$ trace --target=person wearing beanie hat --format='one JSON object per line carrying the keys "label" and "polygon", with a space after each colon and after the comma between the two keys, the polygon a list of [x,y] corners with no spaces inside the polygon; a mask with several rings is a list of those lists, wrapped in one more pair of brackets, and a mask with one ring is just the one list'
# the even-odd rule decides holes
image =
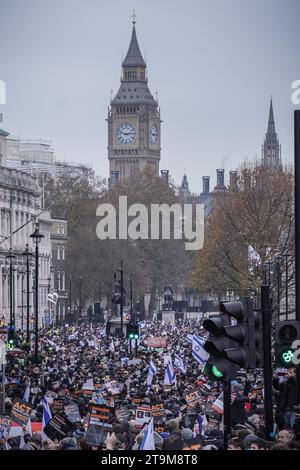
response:
{"label": "person wearing beanie hat", "polygon": [[180,432],[178,420],[174,419],[172,419],[166,422],[166,428],[169,433],[168,437],[164,440],[162,448],[162,450],[182,450],[183,444],[183,439]]}

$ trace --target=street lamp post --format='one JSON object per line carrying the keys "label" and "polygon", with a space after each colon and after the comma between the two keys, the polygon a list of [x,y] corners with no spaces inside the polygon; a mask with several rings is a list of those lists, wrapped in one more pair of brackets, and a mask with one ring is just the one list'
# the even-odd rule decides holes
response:
{"label": "street lamp post", "polygon": [[69,281],[69,310],[70,316],[69,321],[71,324],[72,312],[72,277],[70,274]]}
{"label": "street lamp post", "polygon": [[135,315],[133,309],[133,277],[131,273],[130,282],[130,306],[131,318],[131,322],[132,320],[135,324]]}
{"label": "street lamp post", "polygon": [[56,324],[57,326],[61,324],[60,323],[59,317],[60,317],[59,313],[60,307],[59,297],[60,285],[60,273],[59,271],[57,278],[57,293],[58,295],[56,307]]}
{"label": "street lamp post", "polygon": [[11,329],[14,325],[14,321],[13,302],[13,260],[15,256],[12,252],[12,248],[10,248],[9,253],[6,257],[9,261],[10,262],[9,267],[9,288],[10,308],[10,321],[9,323]]}
{"label": "street lamp post", "polygon": [[29,259],[29,256],[32,256],[32,253],[29,252],[29,246],[30,245],[26,244],[26,248],[24,254],[23,252],[23,256],[25,256],[26,260],[26,339],[27,343],[29,342],[30,338],[30,296],[29,298],[30,293],[29,289],[30,281]]}
{"label": "street lamp post", "polygon": [[35,242],[35,360],[35,364],[38,365],[38,330],[39,312],[38,314],[39,306],[39,250],[39,244],[44,236],[40,233],[39,224],[40,223],[36,223],[36,227],[34,232],[30,236]]}
{"label": "street lamp post", "polygon": [[83,281],[82,276],[79,276],[79,319],[77,320],[81,320],[82,318],[82,279]]}
{"label": "street lamp post", "polygon": [[21,328],[23,332],[24,326],[24,302],[23,295],[25,291],[24,288],[24,281],[25,271],[23,266],[22,265],[19,269],[19,273],[21,276]]}
{"label": "street lamp post", "polygon": [[120,273],[120,281],[121,293],[120,306],[121,324],[121,338],[125,337],[124,336],[123,327],[123,314],[124,298],[124,294],[123,275],[123,261],[121,261],[121,266],[120,270],[118,270]]}

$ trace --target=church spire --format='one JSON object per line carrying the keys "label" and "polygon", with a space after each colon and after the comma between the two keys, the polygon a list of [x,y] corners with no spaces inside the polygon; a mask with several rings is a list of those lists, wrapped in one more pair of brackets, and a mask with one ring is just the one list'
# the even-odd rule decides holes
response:
{"label": "church spire", "polygon": [[275,134],[275,125],[273,109],[272,97],[271,95],[270,104],[269,116],[268,123],[268,128],[267,133],[270,134]]}
{"label": "church spire", "polygon": [[262,148],[262,165],[270,171],[276,171],[282,169],[281,158],[281,148],[275,128],[275,122],[274,117],[272,96],[271,95],[270,103],[268,123],[268,127],[264,142]]}
{"label": "church spire", "polygon": [[132,21],[133,24],[132,33],[131,39],[128,51],[124,60],[122,64],[123,67],[141,67],[146,68],[146,64],[141,53],[138,42],[137,38],[135,25],[136,23],[136,19],[135,10],[132,16],[133,20]]}

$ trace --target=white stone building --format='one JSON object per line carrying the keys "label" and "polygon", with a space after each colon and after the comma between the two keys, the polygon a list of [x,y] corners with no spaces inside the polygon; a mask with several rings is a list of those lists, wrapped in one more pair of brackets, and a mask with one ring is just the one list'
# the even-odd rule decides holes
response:
{"label": "white stone building", "polygon": [[[28,243],[30,252],[34,253],[35,244],[30,236],[34,231],[36,221],[40,223],[40,231],[44,236],[39,246],[39,323],[42,324],[49,308],[47,298],[50,279],[51,253],[51,245],[50,241],[51,223],[50,213],[41,208],[41,192],[36,178],[26,173],[6,167],[6,143],[7,133],[0,129],[0,318],[4,317],[8,325],[10,318],[10,260],[7,256],[11,248],[14,257],[12,261],[13,271],[12,275],[13,279],[12,286],[13,297],[12,308],[17,329],[22,327],[22,303],[23,305],[23,328],[26,329],[26,282],[27,274],[21,273],[26,270],[26,261],[23,254]],[[34,297],[33,293],[34,283],[34,256],[30,256],[29,290],[30,294],[30,323],[33,327],[34,305]],[[22,277],[23,279],[23,303],[22,300]]]}

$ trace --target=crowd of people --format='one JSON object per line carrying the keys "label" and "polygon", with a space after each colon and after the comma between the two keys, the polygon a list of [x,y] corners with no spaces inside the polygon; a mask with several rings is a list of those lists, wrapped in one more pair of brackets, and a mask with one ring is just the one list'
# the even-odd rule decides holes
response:
{"label": "crowd of people", "polygon": [[[198,321],[178,321],[175,325],[165,324],[161,321],[140,323],[140,336],[137,347],[130,348],[128,339],[109,334],[105,326],[85,323],[78,326],[70,325],[42,329],[39,334],[39,348],[42,354],[42,363],[37,366],[29,355],[10,355],[6,366],[5,389],[5,413],[0,419],[0,450],[132,450],[147,449],[145,442],[149,437],[150,425],[155,449],[164,451],[177,450],[224,450],[222,383],[211,381],[192,353],[193,336],[205,338],[205,333]],[[291,369],[274,371],[274,434],[266,441],[264,414],[263,382],[261,371],[251,372],[239,371],[236,380],[232,381],[231,420],[232,429],[227,441],[227,450],[288,450],[300,448],[300,430],[297,413],[295,371]],[[29,403],[30,416],[27,423],[19,426],[14,421],[14,406],[16,402],[20,404]],[[157,348],[147,347],[148,339],[158,337],[165,340],[165,346]],[[171,364],[175,377],[170,382],[166,382],[166,368]],[[25,344],[23,333],[19,332],[19,345]]]}

